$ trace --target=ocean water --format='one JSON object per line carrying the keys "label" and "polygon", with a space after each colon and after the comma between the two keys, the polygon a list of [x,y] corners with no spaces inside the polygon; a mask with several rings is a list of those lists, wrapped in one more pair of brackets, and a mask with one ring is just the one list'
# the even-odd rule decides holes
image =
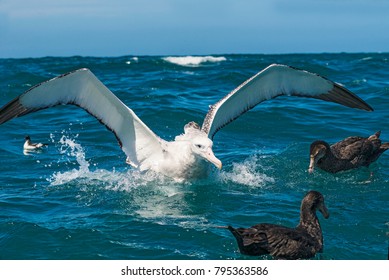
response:
{"label": "ocean water", "polygon": [[[368,136],[381,129],[383,141],[389,141],[389,53],[341,54],[246,55],[221,55],[177,57],[146,56],[100,57],[50,57],[31,59],[0,59],[0,107],[35,84],[82,67],[89,68],[160,137],[170,141],[183,131],[183,126],[190,121],[202,122],[209,105],[214,103],[248,78],[272,63],[282,63],[315,72],[344,85],[369,103],[376,111],[366,112],[308,98],[282,97],[261,104],[218,132],[214,139],[214,153],[223,163],[222,171],[214,170],[208,179],[179,182],[151,173],[141,173],[128,166],[113,134],[84,111],[74,106],[59,106],[14,119],[0,126],[0,259],[203,259],[207,260],[242,259],[261,259],[269,257],[249,257],[240,254],[234,238],[228,231],[215,227],[223,225],[246,227],[263,222],[281,224],[292,227],[298,223],[300,202],[305,193],[312,189],[322,192],[331,217],[326,220],[318,213],[324,236],[324,250],[316,259],[378,260],[387,258],[389,220],[389,153],[383,154],[380,159],[369,167],[330,175],[317,169],[314,174],[308,174],[309,146],[312,141],[322,139],[332,143],[352,135]],[[27,133],[34,141],[45,142],[50,145],[40,153],[23,154],[22,146]]]}

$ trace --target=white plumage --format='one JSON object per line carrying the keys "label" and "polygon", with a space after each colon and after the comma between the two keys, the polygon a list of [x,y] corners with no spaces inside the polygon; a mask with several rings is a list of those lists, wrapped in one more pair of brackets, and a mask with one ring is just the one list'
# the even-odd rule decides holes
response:
{"label": "white plumage", "polygon": [[203,176],[207,174],[209,162],[221,169],[222,162],[214,156],[212,149],[212,139],[217,131],[247,111],[263,101],[271,99],[281,95],[290,95],[315,98],[338,103],[350,107],[371,111],[373,109],[361,99],[343,87],[318,75],[283,65],[272,64],[245,82],[219,101],[211,106],[201,127],[192,121],[184,127],[184,134],[177,136],[174,141],[169,142],[160,138],[147,127],[132,110],[123,103],[88,69],[81,69],[62,75],[40,84],[30,89],[4,106],[0,111],[0,124],[17,117],[36,111],[58,105],[72,104],[81,107],[99,120],[116,135],[120,145],[127,157],[127,163],[141,170],[152,170],[177,179],[183,179]]}

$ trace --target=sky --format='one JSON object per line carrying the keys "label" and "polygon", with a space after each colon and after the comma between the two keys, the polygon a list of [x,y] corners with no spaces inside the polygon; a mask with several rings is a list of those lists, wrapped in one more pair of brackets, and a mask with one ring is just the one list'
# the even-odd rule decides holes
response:
{"label": "sky", "polygon": [[80,55],[85,56],[158,55],[186,55],[239,54],[245,53],[256,54],[303,53],[341,52],[389,52],[389,0],[0,0],[0,58],[13,58]]}

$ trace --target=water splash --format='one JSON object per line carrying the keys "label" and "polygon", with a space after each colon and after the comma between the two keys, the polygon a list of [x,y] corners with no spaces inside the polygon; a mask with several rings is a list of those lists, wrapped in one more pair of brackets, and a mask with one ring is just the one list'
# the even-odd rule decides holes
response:
{"label": "water splash", "polygon": [[86,158],[84,148],[75,140],[70,137],[63,135],[58,142],[59,146],[59,151],[64,157],[68,164],[75,164],[76,167],[69,170],[56,172],[48,179],[51,187],[67,186],[68,187],[72,186],[76,192],[75,197],[86,205],[90,206],[103,203],[105,206],[112,197],[112,207],[117,207],[121,204],[124,212],[141,220],[147,220],[159,224],[176,224],[185,228],[198,227],[208,221],[205,218],[192,214],[186,201],[186,198],[191,196],[192,192],[186,188],[191,184],[181,183],[154,172],[142,172],[132,169],[126,169],[121,171],[92,168],[90,163]]}
{"label": "water splash", "polygon": [[267,175],[260,170],[267,170],[260,164],[260,160],[269,156],[263,155],[254,155],[242,162],[232,164],[232,170],[225,172],[221,172],[220,177],[223,181],[231,181],[231,182],[252,187],[263,187],[268,184],[274,183],[275,182],[274,178]]}
{"label": "water splash", "polygon": [[76,160],[80,167],[79,171],[85,172],[89,172],[89,168],[90,164],[89,163],[86,159],[84,150],[80,144],[79,144],[74,140],[64,135],[63,135],[59,141],[61,145],[60,152],[62,154],[66,154],[71,157],[75,157]]}
{"label": "water splash", "polygon": [[84,151],[81,145],[76,142],[75,140],[63,135],[59,141],[60,146],[59,150],[60,154],[65,155],[71,158],[75,158],[79,168],[75,168],[69,171],[61,172],[56,172],[49,178],[49,182],[50,182],[52,186],[61,185],[74,180],[78,178],[82,178],[88,176],[86,175],[90,173],[89,169],[90,163],[86,160]]}

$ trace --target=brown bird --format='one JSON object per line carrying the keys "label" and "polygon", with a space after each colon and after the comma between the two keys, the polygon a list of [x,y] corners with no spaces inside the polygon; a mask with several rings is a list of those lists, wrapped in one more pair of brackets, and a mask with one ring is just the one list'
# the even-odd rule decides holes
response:
{"label": "brown bird", "polygon": [[310,164],[308,170],[311,174],[316,166],[321,169],[328,172],[334,173],[364,166],[368,166],[379,158],[381,154],[389,148],[389,143],[382,143],[379,138],[381,132],[379,131],[369,137],[352,136],[345,139],[330,146],[327,142],[320,140],[313,142],[310,147]]}
{"label": "brown bird", "polygon": [[230,230],[236,239],[241,253],[247,255],[256,256],[269,254],[275,258],[280,259],[308,259],[314,257],[317,252],[322,252],[323,246],[323,239],[322,232],[319,221],[316,215],[316,210],[320,211],[326,219],[330,216],[324,202],[324,197],[320,192],[314,191],[309,191],[304,197],[301,204],[300,215],[300,221],[296,228],[290,228],[279,225],[264,223],[255,225],[249,228],[233,228],[232,226],[224,227]]}

